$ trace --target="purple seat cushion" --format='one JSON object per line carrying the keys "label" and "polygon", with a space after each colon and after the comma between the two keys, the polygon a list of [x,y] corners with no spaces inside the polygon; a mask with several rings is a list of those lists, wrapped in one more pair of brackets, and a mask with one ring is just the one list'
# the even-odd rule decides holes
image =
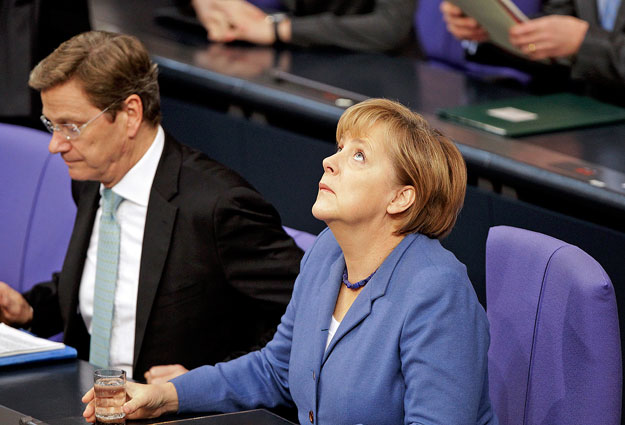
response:
{"label": "purple seat cushion", "polygon": [[487,241],[486,264],[487,312],[491,327],[491,344],[489,352],[489,376],[491,400],[502,425],[598,423],[620,425],[622,381],[621,353],[617,311],[614,290],[608,277],[600,265],[581,249],[546,235],[506,226],[491,227]]}

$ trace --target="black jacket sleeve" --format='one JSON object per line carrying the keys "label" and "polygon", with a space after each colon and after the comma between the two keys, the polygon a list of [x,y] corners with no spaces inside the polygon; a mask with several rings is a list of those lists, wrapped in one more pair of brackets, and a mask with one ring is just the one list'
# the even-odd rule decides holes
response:
{"label": "black jacket sleeve", "polygon": [[[346,2],[337,1],[323,2],[296,2],[284,1],[289,5],[293,3],[289,8],[296,14],[291,18],[292,28],[292,44],[305,47],[312,46],[335,46],[353,50],[386,52],[400,49],[414,37],[412,31],[415,7],[415,0],[378,0],[371,6],[364,1],[349,2],[351,9],[347,10],[341,10]],[[295,3],[311,3],[323,4],[323,11],[312,7],[302,11],[295,7]],[[362,4],[362,8],[358,9],[357,4]]]}

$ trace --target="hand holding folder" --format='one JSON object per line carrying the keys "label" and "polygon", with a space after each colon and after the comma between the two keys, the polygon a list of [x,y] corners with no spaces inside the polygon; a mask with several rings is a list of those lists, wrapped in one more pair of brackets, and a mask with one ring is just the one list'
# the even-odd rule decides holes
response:
{"label": "hand holding folder", "polygon": [[555,62],[570,66],[570,60],[579,50],[589,28],[588,22],[573,16],[561,15],[551,15],[530,19],[510,0],[446,0],[441,3],[441,10],[449,29],[457,39],[481,42],[489,41],[510,52],[519,56],[548,64]]}
{"label": "hand holding folder", "polygon": [[[471,29],[472,21],[458,17],[451,19],[458,24],[457,31],[453,31],[455,36],[476,41],[490,41],[499,46],[513,53],[520,55],[525,56],[524,52],[519,48],[511,43],[509,39],[509,31],[512,26],[522,22],[529,21],[527,17],[511,0],[449,0],[447,1],[460,8],[464,14],[476,20],[484,29],[476,28]],[[449,25],[451,15],[457,14],[457,9],[447,6],[443,4],[442,9]],[[463,20],[466,25],[462,28]]]}

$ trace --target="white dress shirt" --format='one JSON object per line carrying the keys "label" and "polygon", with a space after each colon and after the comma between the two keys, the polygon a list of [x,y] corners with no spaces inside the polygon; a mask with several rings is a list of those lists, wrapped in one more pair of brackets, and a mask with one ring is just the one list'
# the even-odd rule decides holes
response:
{"label": "white dress shirt", "polygon": [[[134,350],[137,295],[143,237],[148,203],[153,180],[164,146],[164,130],[159,126],[157,134],[149,149],[144,155],[111,190],[124,198],[117,210],[116,218],[120,228],[120,254],[114,304],[113,325],[110,343],[110,366],[126,370],[128,378],[132,378]],[[99,226],[101,211],[101,201],[97,212],[88,249],[79,292],[79,309],[89,333],[91,332]],[[101,184],[100,193],[105,188]]]}
{"label": "white dress shirt", "polygon": [[325,350],[327,351],[327,349],[331,342],[341,322],[337,321],[332,314],[331,319],[331,321],[330,326],[328,330],[328,336],[326,342]]}

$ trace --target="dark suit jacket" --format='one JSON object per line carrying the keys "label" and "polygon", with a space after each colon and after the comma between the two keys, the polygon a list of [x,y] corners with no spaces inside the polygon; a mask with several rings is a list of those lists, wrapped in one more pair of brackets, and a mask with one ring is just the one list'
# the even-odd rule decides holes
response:
{"label": "dark suit jacket", "polygon": [[625,80],[625,4],[621,2],[612,31],[605,30],[601,25],[596,0],[546,0],[542,7],[543,14],[558,14],[575,16],[589,23],[589,27],[576,58],[571,67],[571,74],[573,78],[590,81],[611,82],[616,82],[622,85]]}
{"label": "dark suit jacket", "polygon": [[[246,182],[237,174],[199,152],[180,144],[166,135],[164,150],[156,172],[150,195],[146,219],[139,277],[134,354],[134,377],[139,380],[149,367],[159,364],[180,363],[189,368],[215,363],[238,352],[248,350],[260,342],[260,336],[275,327],[289,300],[293,283],[297,275],[302,252],[282,229],[278,213]],[[77,347],[80,358],[88,359],[89,336],[78,310],[78,291],[99,199],[99,182],[73,182],[73,194],[78,207],[75,224],[62,270],[49,282],[41,283],[24,295],[35,311],[31,329],[38,335],[47,336],[64,330],[66,344]]]}
{"label": "dark suit jacket", "polygon": [[307,47],[314,46],[336,46],[352,50],[412,54],[417,54],[417,48],[412,30],[416,0],[281,0],[285,7],[291,15],[292,35],[291,44]]}

